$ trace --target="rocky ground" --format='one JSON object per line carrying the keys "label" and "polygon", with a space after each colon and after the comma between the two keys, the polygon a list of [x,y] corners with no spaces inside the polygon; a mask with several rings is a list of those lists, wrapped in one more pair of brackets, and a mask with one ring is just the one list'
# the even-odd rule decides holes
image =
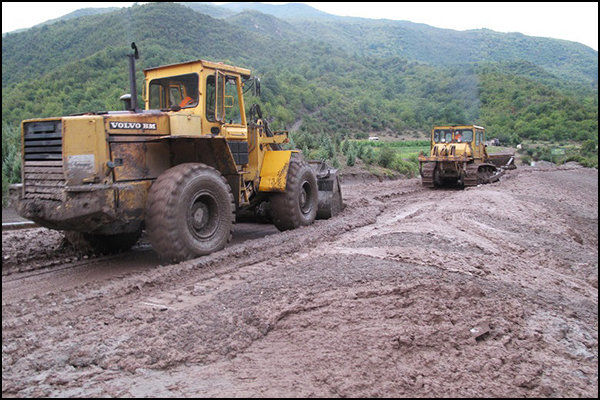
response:
{"label": "rocky ground", "polygon": [[115,256],[83,256],[64,244],[60,234],[42,228],[3,232],[2,325],[2,396],[247,396],[516,397],[594,396],[598,390],[598,170],[569,166],[537,166],[510,171],[498,183],[466,189],[423,189],[418,179],[348,184],[342,188],[347,207],[341,215],[298,230],[279,233],[271,225],[239,224],[231,246],[209,256],[174,265],[162,265],[143,239],[133,251]]}

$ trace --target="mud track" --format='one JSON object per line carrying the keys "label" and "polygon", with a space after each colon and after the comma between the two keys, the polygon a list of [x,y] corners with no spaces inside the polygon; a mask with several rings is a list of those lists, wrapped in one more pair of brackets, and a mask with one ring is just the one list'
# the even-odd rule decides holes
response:
{"label": "mud track", "polygon": [[511,396],[593,396],[598,391],[598,251],[598,170],[579,168],[522,168],[508,173],[498,183],[461,190],[423,189],[417,179],[343,186],[346,209],[338,217],[296,230],[279,233],[268,225],[240,224],[230,247],[209,256],[174,265],[161,265],[143,240],[133,251],[114,256],[96,256],[86,259],[61,245],[61,236],[41,228],[3,233],[2,336],[3,396]]}

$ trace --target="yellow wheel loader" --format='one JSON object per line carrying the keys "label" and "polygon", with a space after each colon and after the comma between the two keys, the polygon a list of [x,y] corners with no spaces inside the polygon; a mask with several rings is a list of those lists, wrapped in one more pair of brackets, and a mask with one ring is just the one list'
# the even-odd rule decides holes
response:
{"label": "yellow wheel loader", "polygon": [[461,187],[467,187],[497,181],[506,169],[516,169],[514,162],[514,153],[500,153],[491,155],[487,153],[485,142],[485,128],[477,125],[453,125],[449,126],[435,126],[431,132],[430,154],[426,156],[422,151],[418,158],[423,187],[436,187],[451,184],[455,184]]}
{"label": "yellow wheel loader", "polygon": [[126,110],[77,114],[58,118],[29,119],[22,122],[22,187],[17,206],[20,215],[48,228],[67,231],[67,237],[101,251],[121,250],[134,246],[145,226],[151,245],[162,258],[177,261],[208,254],[223,248],[231,238],[236,215],[247,211],[269,219],[282,231],[312,224],[316,217],[329,218],[342,210],[342,197],[336,170],[321,162],[306,162],[298,150],[282,150],[281,144],[288,142],[287,131],[272,132],[258,105],[252,105],[247,116],[244,110],[244,89],[259,89],[260,80],[251,77],[251,70],[218,63],[200,60],[146,69],[143,92],[144,110],[138,108],[135,69],[138,50],[132,42],[133,53],[128,55],[131,93],[121,97]]}

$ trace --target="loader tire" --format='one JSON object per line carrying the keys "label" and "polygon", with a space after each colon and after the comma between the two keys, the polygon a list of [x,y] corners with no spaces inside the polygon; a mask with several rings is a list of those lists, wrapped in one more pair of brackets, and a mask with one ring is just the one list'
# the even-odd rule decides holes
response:
{"label": "loader tire", "polygon": [[102,253],[114,253],[128,250],[136,244],[141,235],[141,229],[134,232],[108,235],[84,233],[73,231],[64,231],[65,239],[76,249],[81,252]]}
{"label": "loader tire", "polygon": [[172,167],[159,176],[149,190],[146,211],[146,228],[149,240],[153,248],[162,259],[177,262],[212,253],[224,248],[231,239],[235,220],[235,204],[231,188],[225,179],[216,169],[201,163],[186,163]]}
{"label": "loader tire", "polygon": [[298,159],[292,158],[289,165],[285,192],[272,194],[270,198],[271,206],[271,213],[274,225],[281,231],[293,229],[312,224],[315,220],[318,208],[318,189],[316,177],[312,168],[304,161]]}

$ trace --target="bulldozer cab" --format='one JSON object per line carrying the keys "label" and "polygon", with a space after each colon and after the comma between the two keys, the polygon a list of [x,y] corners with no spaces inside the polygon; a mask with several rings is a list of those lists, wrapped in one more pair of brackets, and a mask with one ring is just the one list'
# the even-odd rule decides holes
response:
{"label": "bulldozer cab", "polygon": [[437,126],[432,129],[431,138],[431,149],[438,144],[459,144],[464,143],[469,145],[472,150],[473,157],[478,158],[482,158],[485,153],[485,128],[475,125],[454,125],[450,126]]}
{"label": "bulldozer cab", "polygon": [[446,126],[434,126],[431,132],[431,141],[430,152],[428,156],[422,152],[418,157],[422,183],[426,187],[441,186],[452,181],[462,187],[475,186],[481,183],[488,183],[497,181],[505,169],[514,169],[514,159],[513,154],[495,154],[491,156],[487,154],[485,142],[485,128],[477,125],[448,125]]}

